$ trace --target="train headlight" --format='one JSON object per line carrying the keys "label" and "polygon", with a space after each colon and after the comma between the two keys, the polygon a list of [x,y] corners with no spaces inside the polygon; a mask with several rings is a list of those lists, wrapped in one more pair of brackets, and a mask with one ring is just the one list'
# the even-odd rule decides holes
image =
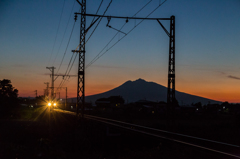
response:
{"label": "train headlight", "polygon": [[51,106],[51,103],[48,103],[48,106]]}
{"label": "train headlight", "polygon": [[56,103],[52,104],[55,106],[56,106]]}

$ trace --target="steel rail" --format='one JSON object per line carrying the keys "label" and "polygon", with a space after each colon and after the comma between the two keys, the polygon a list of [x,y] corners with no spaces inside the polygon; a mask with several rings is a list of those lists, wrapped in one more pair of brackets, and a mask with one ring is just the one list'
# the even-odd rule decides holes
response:
{"label": "steel rail", "polygon": [[[240,146],[226,143],[216,141],[200,138],[182,134],[176,133],[158,129],[148,127],[134,124],[129,123],[112,119],[105,118],[101,117],[94,116],[85,114],[85,118],[92,120],[93,120],[107,124],[121,128],[133,131],[144,134],[160,138],[172,141],[183,144],[199,148],[217,153],[233,157],[238,158],[240,158],[240,156],[226,152],[225,152],[211,148],[206,147],[191,143],[179,140],[180,139],[175,139],[168,137],[152,133],[141,130],[135,129],[126,126],[133,126],[137,128],[142,128],[146,130],[151,130],[168,134],[185,137],[187,138],[201,140],[199,141],[204,141],[227,146],[230,146],[234,148],[240,148]],[[62,112],[68,114],[75,115],[75,112],[68,111],[59,109],[54,109],[57,111]],[[125,126],[122,125],[118,125],[121,124],[125,124]],[[118,122],[119,124],[117,124]]]}
{"label": "steel rail", "polygon": [[102,120],[94,118],[88,116],[87,118],[85,114],[85,116],[86,118],[98,121],[104,123],[118,127],[125,129],[126,129],[140,133],[156,137],[172,141],[187,145],[203,149],[214,152],[222,154],[233,157],[238,158],[240,158],[240,156],[239,156],[225,152],[224,152],[217,150],[205,147],[190,143],[179,140],[174,139],[167,137],[162,136],[155,134],[139,130],[131,128],[116,124]]}
{"label": "steel rail", "polygon": [[161,132],[167,133],[169,134],[181,136],[191,138],[200,140],[204,141],[213,142],[211,143],[216,143],[224,145],[231,146],[236,148],[240,148],[240,146],[226,143],[212,140],[201,138],[187,135],[176,133],[163,130],[153,128],[139,125],[134,124],[130,123],[128,123],[116,120],[104,118],[90,115],[85,115],[93,118],[97,118],[99,119],[111,121],[124,124],[133,126],[142,128],[156,131]]}

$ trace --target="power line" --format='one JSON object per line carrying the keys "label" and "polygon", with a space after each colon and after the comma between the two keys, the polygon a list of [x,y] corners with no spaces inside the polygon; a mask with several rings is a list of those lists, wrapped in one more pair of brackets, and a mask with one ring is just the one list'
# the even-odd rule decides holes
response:
{"label": "power line", "polygon": [[[70,37],[68,42],[67,47],[65,51],[64,55],[65,57],[66,51],[67,49],[72,35],[75,24],[75,23],[74,23]],[[70,65],[74,54],[72,54],[72,56],[70,60],[67,68],[64,76],[66,76]],[[63,79],[59,85],[58,88],[62,86],[66,79],[65,80],[63,76]],[[79,44],[76,49],[77,50],[80,45],[81,44]],[[60,65],[61,67],[61,65],[63,61],[63,58]],[[74,60],[75,62],[76,57],[76,55]],[[81,9],[80,7],[79,11],[80,13],[80,9]],[[59,66],[58,72],[60,68]],[[76,22],[76,18],[75,21]],[[69,76],[69,73],[68,74]]]}
{"label": "power line", "polygon": [[[80,44],[77,47],[74,51],[72,51],[73,52],[72,56],[69,62],[69,63],[67,68],[67,70],[66,69],[65,76],[68,76],[72,68],[72,67],[75,61],[77,56],[77,54],[75,55],[74,61],[72,62],[72,65],[71,65],[71,61],[72,61],[74,55],[74,51],[76,51],[79,48]],[[66,79],[64,79],[61,81],[60,85],[58,86],[61,87],[66,80]],[[70,70],[69,67],[71,65]],[[69,69],[69,70],[68,69]]]}
{"label": "power line", "polygon": [[[62,45],[63,40],[65,36],[65,34],[67,30],[70,20],[72,16],[72,14],[74,7],[76,1],[74,1],[71,12],[69,16],[69,18],[64,32],[60,45],[58,49],[57,53],[53,62],[53,66],[54,64],[56,59],[59,53],[59,51]],[[63,57],[63,59],[66,53],[66,50]],[[71,36],[70,37],[71,39]],[[69,45],[69,42],[68,43]],[[68,48],[68,45],[67,46]]]}
{"label": "power line", "polygon": [[[90,66],[92,63],[103,51],[112,41],[119,33],[117,32],[113,37],[105,46],[94,58],[89,64],[87,64],[86,68]],[[136,16],[139,12],[143,10],[152,0],[151,0],[143,6],[140,10],[135,13],[132,17]],[[120,32],[126,24],[125,22],[122,27],[120,28]]]}
{"label": "power line", "polygon": [[64,54],[59,67],[57,71],[57,74],[60,69],[65,56],[70,42],[73,31],[74,30],[75,22],[74,23],[74,24],[69,38],[68,43],[65,50]]}
{"label": "power line", "polygon": [[[74,55],[74,53],[73,53],[68,65],[67,70],[66,69],[65,75],[67,75],[68,69],[71,63],[72,59]],[[63,79],[59,85],[59,87],[61,87],[63,83],[63,81],[66,79]],[[75,57],[76,59],[76,55],[77,55],[76,53]],[[74,60],[75,62],[75,59]],[[73,61],[73,63],[74,63],[74,62]]]}
{"label": "power line", "polygon": [[[117,35],[119,33],[116,33],[112,39],[110,41],[100,52],[86,67],[86,68],[93,64],[95,62],[101,57],[108,51],[113,47],[120,41],[136,28],[136,27],[142,23],[144,19],[142,20],[136,25],[125,35],[120,39],[104,52],[101,55],[101,53],[108,45]],[[166,2],[168,0],[166,0],[160,4],[151,12],[146,16],[146,18],[148,17],[159,8],[162,4]],[[152,0],[151,0],[146,4],[136,13],[131,17],[134,17],[136,15],[148,5]],[[72,64],[69,70],[68,69],[66,70],[67,73],[67,70],[69,71],[68,72],[67,74],[69,74],[75,61],[77,56],[76,55],[78,54],[76,54]],[[65,83],[66,79],[63,79],[59,86],[60,87]],[[87,41],[88,41],[91,36],[92,35],[96,28],[96,26],[94,30],[91,34]],[[121,27],[120,31],[123,27],[124,27],[126,23]],[[108,6],[104,13],[105,15],[105,13],[109,6]],[[108,4],[110,5],[110,4],[112,1]],[[102,17],[101,17],[100,21],[101,21]],[[79,44],[77,48],[80,46]],[[100,23],[99,21],[99,23],[97,25]],[[66,72],[65,74],[66,76]],[[70,61],[71,63],[71,60]]]}
{"label": "power line", "polygon": [[[86,44],[93,34],[100,23],[102,19],[102,16],[101,18],[96,26],[86,41],[85,44],[86,46]],[[109,8],[112,2],[112,0],[111,0],[108,5],[105,11],[104,11],[103,15],[105,15],[105,14]],[[76,55],[74,60],[75,62],[76,57]],[[85,36],[86,36],[86,35],[85,34]]]}
{"label": "power line", "polygon": [[[68,74],[66,69],[66,71],[65,76],[67,73],[68,76],[70,72],[76,59],[77,55],[77,52],[74,59],[74,62],[73,60],[72,64],[69,70],[68,69]],[[60,83],[59,87],[63,87],[61,86],[65,83],[66,79],[64,79],[63,82]]]}
{"label": "power line", "polygon": [[[65,77],[66,75],[69,75],[70,72],[77,56],[77,54],[75,55],[74,61],[72,62],[72,65],[71,65],[71,62],[74,54],[72,54],[72,56],[70,60],[66,72],[65,72]],[[65,82],[66,79],[64,79],[61,81],[60,85],[58,86],[61,87],[62,84]],[[77,46],[77,48],[75,49],[75,52],[78,49],[81,43]],[[70,70],[69,67],[71,65]],[[73,52],[74,53],[74,51]],[[67,73],[67,72],[69,72]],[[69,69],[69,70],[68,70]]]}
{"label": "power line", "polygon": [[[103,2],[103,0],[102,0],[96,12],[96,14],[97,14]],[[95,17],[93,17],[93,19],[91,23],[92,24],[95,19]]]}
{"label": "power line", "polygon": [[[113,47],[120,41],[125,37],[140,24],[145,20],[143,18],[139,23],[132,28],[129,32],[116,42],[109,48],[104,52],[101,54],[101,53],[108,45],[114,38],[118,33],[115,34],[115,35],[105,47],[101,50],[97,56],[95,56],[95,58],[88,64],[87,64],[86,68],[93,64],[95,62],[107,52]],[[154,9],[151,13],[146,16],[146,18],[150,16],[153,12],[157,10],[161,5],[167,1],[168,0],[166,0],[163,2]],[[142,8],[140,9],[142,10],[147,4]],[[147,2],[150,3],[150,2],[151,1]],[[124,26],[126,24],[125,22]],[[136,14],[133,16],[134,17]],[[121,30],[123,27],[120,29]]]}
{"label": "power line", "polygon": [[[96,29],[101,21],[103,17],[101,17],[101,18],[91,34],[87,40],[85,44],[87,43],[90,38],[93,34]],[[133,15],[133,17],[137,14],[149,4],[152,0],[150,0],[147,4],[142,7],[138,12]],[[69,74],[76,59],[77,55],[78,54],[76,54],[73,62],[67,74]],[[111,0],[106,9],[103,15],[104,16],[110,6],[112,2],[112,0]],[[66,79],[63,79],[60,84],[59,87],[63,87],[61,86],[65,83]],[[97,11],[97,13],[99,9],[101,5],[101,3]],[[123,27],[126,23],[122,26],[121,30]],[[93,19],[92,24],[94,20],[95,19]],[[80,44],[79,44],[77,48],[78,48]],[[67,73],[68,68],[66,71]],[[114,36],[115,37],[117,34]],[[110,41],[111,42],[113,39]],[[86,67],[88,67],[87,65]],[[71,60],[70,61],[71,63]],[[65,74],[66,76],[66,73]]]}
{"label": "power line", "polygon": [[[93,59],[92,61],[87,64],[86,68],[93,64],[95,62],[102,56],[110,49],[114,46],[128,34],[134,29],[137,25],[125,35],[114,44],[103,53],[102,53],[105,49],[113,40],[119,33],[118,31],[113,37],[105,46]],[[144,5],[141,9],[132,16],[133,17],[135,16],[147,6],[152,0],[149,1],[149,2]],[[157,8],[153,10],[154,11],[150,13],[147,17],[149,16],[164,3],[166,0],[164,2],[160,4]],[[126,21],[120,29],[120,32],[124,26],[125,26],[127,22]],[[143,21],[144,20],[142,20],[138,25]]]}
{"label": "power line", "polygon": [[56,35],[55,38],[54,43],[51,54],[49,59],[48,64],[48,66],[51,59],[55,45],[58,33],[60,24],[61,23],[62,15],[65,3],[65,0],[64,1],[61,13],[59,22]]}
{"label": "power line", "polygon": [[[167,101],[168,107],[168,111],[170,115],[171,116],[172,116],[172,112],[174,108],[174,104],[176,100],[175,95],[175,16],[171,16],[171,18],[148,18],[151,14],[157,10],[161,5],[167,1],[168,0],[166,0],[158,6],[144,18],[130,18],[133,19],[142,19],[139,23],[132,28],[128,33],[116,42],[108,49],[107,50],[92,61],[91,62],[88,66],[89,66],[92,64],[101,57],[108,51],[113,47],[120,41],[130,33],[139,25],[145,20],[147,19],[152,20],[157,20],[162,27],[164,28],[161,24],[159,20],[170,20],[170,30],[169,35],[165,28],[164,30],[166,32],[170,39],[169,50],[169,56],[168,83]],[[115,18],[123,18],[127,19],[129,17],[110,16],[109,16],[110,18],[114,17]],[[89,16],[105,17],[107,16],[95,15],[91,15]],[[86,16],[88,15],[86,14],[81,14]]]}
{"label": "power line", "polygon": [[[88,41],[91,37],[100,23],[103,17],[101,17],[98,23],[90,35],[86,41],[87,44]],[[103,15],[105,15],[105,14],[110,6],[112,2],[112,0],[111,0],[106,9]]]}
{"label": "power line", "polygon": [[146,4],[136,13],[131,17],[134,17],[135,16],[147,6],[152,0],[151,0]]}
{"label": "power line", "polygon": [[[101,18],[96,26],[86,41],[85,44],[86,46],[86,44],[93,34],[98,26],[102,19],[103,18]],[[69,74],[72,68],[77,56],[77,54],[76,54],[71,66],[69,70],[68,69],[66,70],[67,73],[67,70],[68,70],[68,71],[67,75]],[[112,2],[112,0],[111,0],[108,5],[106,9],[105,10],[103,15],[105,15],[105,14],[109,8]],[[60,87],[65,83],[66,79],[63,79],[59,86]],[[102,3],[103,2],[101,2],[97,11],[98,13],[98,9],[99,10]],[[76,51],[79,46],[80,46],[81,42],[80,43],[76,49]],[[91,24],[93,24],[94,18],[92,22]],[[85,36],[84,39],[86,36],[85,34]],[[68,67],[69,69],[69,64]],[[66,74],[65,72],[65,76]],[[71,63],[71,60],[70,61]]]}

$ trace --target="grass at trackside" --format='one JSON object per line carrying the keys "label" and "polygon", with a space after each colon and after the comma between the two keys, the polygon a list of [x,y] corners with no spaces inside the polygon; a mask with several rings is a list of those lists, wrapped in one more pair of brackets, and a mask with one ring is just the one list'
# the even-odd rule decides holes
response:
{"label": "grass at trackside", "polygon": [[175,132],[182,134],[198,137],[217,141],[234,144],[236,145],[240,145],[240,139],[239,135],[240,131],[240,116],[232,114],[215,114],[184,116],[175,116],[175,119],[169,122],[167,118],[159,115],[154,114],[142,115],[132,113],[126,114],[128,113],[120,113],[116,111],[104,110],[106,111],[98,111],[92,112],[92,115],[95,115],[107,118],[109,118],[135,124],[159,129],[164,130]]}
{"label": "grass at trackside", "polygon": [[30,120],[36,118],[45,108],[46,110],[46,106],[41,106],[43,107],[34,107],[36,108],[30,107],[21,107],[15,108],[7,112],[3,115],[2,114],[1,118],[7,120],[5,119],[12,120]]}
{"label": "grass at trackside", "polygon": [[[132,159],[132,158],[151,159],[160,158],[164,159],[173,158],[180,158],[189,159],[194,157],[195,159],[206,158],[204,153],[201,157],[202,152],[198,150],[173,143],[170,143],[150,138],[144,138],[143,136],[136,134],[133,135],[123,131],[120,136],[106,136],[106,126],[90,120],[86,120],[82,123],[75,124],[75,116],[48,110],[49,107],[44,106],[39,108],[22,107],[12,110],[12,114],[10,114],[9,120],[0,120],[0,158],[57,158],[61,159],[72,158],[97,158],[101,159],[105,158]],[[194,127],[194,123],[198,125],[202,125],[201,129],[211,128],[211,132],[218,129],[220,132],[224,128],[212,127],[219,124],[219,122],[212,119],[200,120],[193,120],[184,119],[176,121],[176,125],[185,132],[193,130],[193,134],[199,131]],[[160,128],[164,123],[163,119],[141,119],[139,118],[134,120],[126,119],[131,122],[148,126],[155,126]],[[226,122],[225,127],[230,120],[226,120],[220,120],[220,124],[224,126],[224,121]],[[221,137],[220,133],[217,133],[217,138]],[[119,120],[125,117],[118,116]],[[232,134],[225,131],[226,135]],[[110,132],[114,132],[115,130],[110,129]],[[214,138],[214,134],[208,134],[210,135]],[[109,118],[114,114],[110,113]],[[235,135],[231,135],[231,137],[236,137]],[[199,156],[195,156],[196,152]]]}

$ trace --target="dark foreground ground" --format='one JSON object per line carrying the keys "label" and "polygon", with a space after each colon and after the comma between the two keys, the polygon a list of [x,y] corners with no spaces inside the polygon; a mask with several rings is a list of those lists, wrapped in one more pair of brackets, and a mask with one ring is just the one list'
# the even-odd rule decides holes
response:
{"label": "dark foreground ground", "polygon": [[16,113],[6,118],[0,120],[0,159],[10,158],[17,159],[15,158],[23,159],[27,158],[60,159],[76,158],[89,159],[153,159],[157,158],[164,159],[187,159],[218,158],[220,157],[201,150],[162,140],[159,140],[141,135],[114,129],[98,123],[86,120],[84,122],[80,121],[76,122],[75,117],[68,115],[54,112],[50,112],[45,106],[40,108],[22,108],[16,111]]}

